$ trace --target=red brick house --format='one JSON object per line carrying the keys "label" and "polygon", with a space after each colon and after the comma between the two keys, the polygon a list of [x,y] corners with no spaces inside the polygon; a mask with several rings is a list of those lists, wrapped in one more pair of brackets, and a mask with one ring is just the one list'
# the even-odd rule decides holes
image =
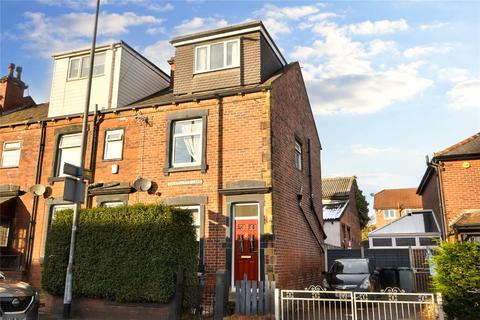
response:
{"label": "red brick house", "polygon": [[427,163],[428,167],[417,190],[417,194],[422,196],[423,207],[434,211],[441,226],[444,239],[457,236],[464,240],[479,241],[480,237],[480,132],[439,152],[435,153],[433,158]]}
{"label": "red brick house", "polygon": [[[198,230],[200,270],[206,273],[208,283],[214,282],[216,270],[230,270],[233,281],[246,275],[253,280],[267,279],[275,280],[279,288],[301,288],[320,281],[324,258],[323,254],[324,240],[321,194],[320,142],[298,62],[287,63],[261,22],[257,21],[175,38],[171,42],[176,50],[172,63],[171,78],[123,42],[97,48],[96,53],[100,58],[96,70],[96,87],[100,88],[92,96],[86,166],[93,171],[87,206],[113,205],[162,202],[192,209]],[[83,91],[82,65],[87,49],[54,55],[55,68],[50,105],[32,106],[0,118],[0,145],[20,140],[17,165],[0,169],[2,215],[14,222],[8,237],[9,248],[19,254],[29,281],[39,285],[40,271],[48,228],[57,211],[72,205],[62,198],[65,178],[62,169],[64,162],[76,162],[84,99],[74,93]],[[47,189],[38,196],[29,191],[34,184],[42,184]],[[143,97],[131,102],[128,91],[142,92]],[[144,188],[138,184],[147,181],[150,187]],[[26,223],[18,228],[20,220]],[[123,68],[126,62],[131,68]]]}
{"label": "red brick house", "polygon": [[361,230],[360,221],[355,198],[356,188],[356,177],[344,177],[328,178],[322,179],[322,199],[323,207],[324,229],[327,236],[324,243],[330,248],[359,248],[361,245]]}
{"label": "red brick house", "polygon": [[422,209],[422,198],[416,194],[416,188],[403,188],[401,189],[385,189],[379,192],[374,195],[374,207],[376,218],[375,225],[378,229],[405,215],[414,211]]}

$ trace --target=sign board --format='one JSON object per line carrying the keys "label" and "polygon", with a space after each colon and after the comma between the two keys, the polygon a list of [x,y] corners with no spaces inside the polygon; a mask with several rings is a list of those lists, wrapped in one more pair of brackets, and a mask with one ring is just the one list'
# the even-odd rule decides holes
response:
{"label": "sign board", "polygon": [[79,167],[71,164],[69,163],[65,163],[63,169],[63,173],[66,174],[76,177],[82,178],[90,180],[92,177],[92,171],[88,169]]}
{"label": "sign board", "polygon": [[84,203],[85,195],[85,185],[84,180],[73,177],[68,177],[68,175],[65,179],[63,199],[67,201],[69,201],[77,203]]}

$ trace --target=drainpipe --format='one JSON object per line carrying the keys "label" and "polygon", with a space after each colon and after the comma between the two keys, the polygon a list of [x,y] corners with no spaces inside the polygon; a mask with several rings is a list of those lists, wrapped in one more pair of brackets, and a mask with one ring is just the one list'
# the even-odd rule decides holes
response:
{"label": "drainpipe", "polygon": [[310,196],[309,194],[310,202],[310,207],[313,212],[317,222],[320,230],[322,233],[323,239],[326,239],[327,237],[317,213],[314,202],[313,197],[314,196],[313,191],[313,185],[312,166],[311,145],[311,140],[309,137],[308,142],[308,159],[309,171],[308,175],[309,181],[309,188]]}
{"label": "drainpipe", "polygon": [[430,164],[435,170],[437,179],[438,186],[437,191],[438,193],[440,210],[442,218],[442,222],[444,231],[442,236],[443,240],[448,240],[449,232],[448,226],[448,222],[446,214],[445,202],[443,188],[443,181],[442,176],[443,166],[443,162],[440,161],[436,162],[433,158]]}
{"label": "drainpipe", "polygon": [[[95,104],[94,114],[93,117],[91,141],[90,156],[90,163],[89,168],[92,173],[91,178],[89,182],[91,185],[94,181],[94,176],[95,172],[94,172],[96,165],[96,159],[98,143],[98,117],[98,104]],[[87,200],[86,205],[87,203],[87,208],[92,206],[93,198],[88,196],[88,189],[87,187],[86,194]]]}
{"label": "drainpipe", "polygon": [[[27,252],[25,263],[25,270],[28,271],[31,265],[32,256],[36,221],[37,212],[38,210],[39,196],[34,196],[28,232],[26,254]],[[36,173],[35,180],[35,184],[39,184],[41,181],[41,174],[42,170],[43,158],[45,146],[46,130],[46,126],[44,121],[40,121],[41,132],[41,136],[37,160]]]}

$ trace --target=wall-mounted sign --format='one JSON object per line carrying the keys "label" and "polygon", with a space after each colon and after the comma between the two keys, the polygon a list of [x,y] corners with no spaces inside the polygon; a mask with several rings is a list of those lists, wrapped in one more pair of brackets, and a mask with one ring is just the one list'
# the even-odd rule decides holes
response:
{"label": "wall-mounted sign", "polygon": [[193,180],[184,180],[167,182],[167,186],[175,186],[192,185],[201,185],[203,184],[203,180],[201,179],[197,179]]}

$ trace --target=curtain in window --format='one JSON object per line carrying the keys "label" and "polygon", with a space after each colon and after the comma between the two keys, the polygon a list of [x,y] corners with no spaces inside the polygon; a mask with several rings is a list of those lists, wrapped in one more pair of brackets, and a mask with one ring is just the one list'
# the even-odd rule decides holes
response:
{"label": "curtain in window", "polygon": [[197,133],[201,132],[202,126],[201,121],[196,121],[189,124],[185,124],[181,126],[182,133],[187,134],[191,133],[191,136],[187,136],[183,138],[186,148],[190,156],[193,158],[194,162],[201,163],[201,153],[202,149],[201,140],[201,136]]}

